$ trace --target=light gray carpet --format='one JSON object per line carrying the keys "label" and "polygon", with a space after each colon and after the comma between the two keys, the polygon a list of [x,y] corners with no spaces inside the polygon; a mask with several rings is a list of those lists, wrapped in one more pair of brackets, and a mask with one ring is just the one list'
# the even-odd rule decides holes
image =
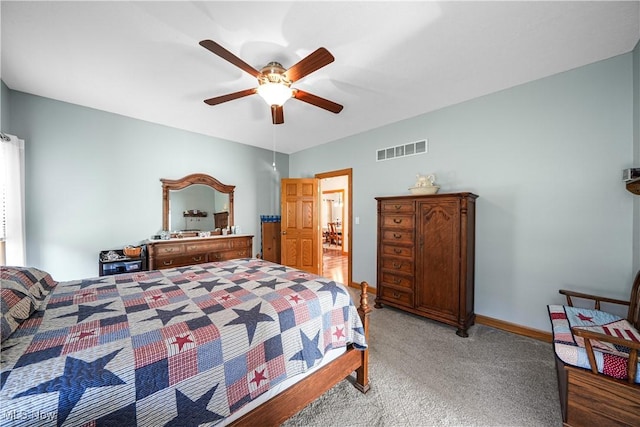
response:
{"label": "light gray carpet", "polygon": [[468,338],[460,338],[455,333],[455,328],[387,307],[373,310],[370,319],[370,371],[371,390],[365,395],[358,392],[348,380],[344,380],[284,424],[286,426],[562,426],[552,345],[481,325],[471,326]]}

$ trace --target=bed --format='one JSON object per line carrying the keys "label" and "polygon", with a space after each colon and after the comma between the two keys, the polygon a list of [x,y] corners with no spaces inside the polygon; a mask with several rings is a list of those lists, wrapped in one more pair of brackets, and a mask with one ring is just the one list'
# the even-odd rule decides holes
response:
{"label": "bed", "polygon": [[342,283],[253,257],[165,270],[157,270],[57,283],[45,272],[35,269],[2,268],[2,344],[0,378],[0,425],[174,425],[279,424],[354,371],[356,388],[365,393],[369,388],[367,339],[368,311],[365,282],[358,309]]}

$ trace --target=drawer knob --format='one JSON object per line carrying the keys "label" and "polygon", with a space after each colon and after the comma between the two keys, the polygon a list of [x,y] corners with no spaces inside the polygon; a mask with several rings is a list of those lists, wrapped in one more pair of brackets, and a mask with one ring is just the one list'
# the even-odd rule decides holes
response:
{"label": "drawer knob", "polygon": [[393,219],[394,223],[399,224],[402,222],[402,219],[398,218],[395,218]]}
{"label": "drawer knob", "polygon": [[401,233],[395,233],[393,234],[394,238],[399,239],[403,236],[402,235]]}
{"label": "drawer knob", "polygon": [[170,247],[169,248],[165,248],[165,252],[173,252],[174,248]]}
{"label": "drawer knob", "polygon": [[198,262],[202,260],[202,256],[197,256],[199,257],[193,257],[192,260],[196,262]]}
{"label": "drawer knob", "polygon": [[401,280],[400,278],[394,278],[394,283],[396,284],[400,284]]}
{"label": "drawer knob", "polygon": [[394,251],[396,254],[400,254],[402,252],[401,249],[395,248],[394,247]]}
{"label": "drawer knob", "polygon": [[400,298],[401,294],[397,292],[393,292],[393,297],[397,299]]}
{"label": "drawer knob", "polygon": [[398,210],[400,210],[402,206],[403,205],[395,205],[395,209]]}
{"label": "drawer knob", "polygon": [[402,267],[402,263],[394,262],[392,263],[394,264],[392,264],[394,268],[399,269]]}
{"label": "drawer knob", "polygon": [[168,266],[172,265],[173,261],[174,260],[169,260],[171,261],[165,261],[162,263],[166,266]]}

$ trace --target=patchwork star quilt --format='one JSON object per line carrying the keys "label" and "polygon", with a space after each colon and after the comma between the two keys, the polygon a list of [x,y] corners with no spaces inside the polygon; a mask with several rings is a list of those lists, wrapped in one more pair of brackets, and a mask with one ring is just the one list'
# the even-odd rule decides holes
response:
{"label": "patchwork star quilt", "polygon": [[[552,325],[555,353],[564,363],[586,369],[591,369],[583,338],[572,335],[571,328],[576,327],[637,342],[640,342],[640,334],[627,320],[611,314],[597,310],[576,307],[557,305],[549,305],[548,308]],[[618,379],[627,380],[627,364],[630,350],[626,347],[595,340],[591,340],[598,370],[601,373]],[[640,362],[639,362],[635,382],[640,384]]]}
{"label": "patchwork star quilt", "polygon": [[59,283],[47,299],[45,309],[36,312],[2,343],[0,377],[0,425],[69,425],[168,426],[215,425],[272,387],[319,364],[328,350],[344,347],[351,343],[357,348],[366,348],[363,326],[345,286],[331,280],[263,260],[250,258],[171,269],[110,276]]}

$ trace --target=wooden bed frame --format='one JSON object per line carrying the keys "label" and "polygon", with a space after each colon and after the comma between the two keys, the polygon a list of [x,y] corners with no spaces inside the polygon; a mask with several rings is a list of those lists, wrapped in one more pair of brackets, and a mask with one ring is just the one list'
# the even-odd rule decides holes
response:
{"label": "wooden bed frame", "polygon": [[[356,375],[354,386],[364,394],[370,389],[368,374],[368,349],[362,350],[355,349],[351,344],[346,352],[330,363],[238,419],[229,425],[234,426],[278,426],[344,379],[348,377],[355,371]],[[358,312],[362,321],[367,341],[369,337],[369,314],[371,310],[368,304],[367,291],[368,283],[363,281],[360,285],[361,292]]]}
{"label": "wooden bed frame", "polygon": [[[573,427],[582,426],[602,426],[617,425],[640,426],[640,385],[634,382],[640,348],[640,343],[578,329],[572,329],[573,334],[583,338],[592,369],[588,370],[567,365],[556,356],[556,363],[561,407],[564,425]],[[624,345],[630,348],[629,361],[627,365],[627,381],[620,380],[598,373],[590,339],[605,341]],[[599,311],[602,302],[629,306],[627,319],[636,329],[640,331],[640,270],[635,277],[629,301],[619,300],[564,290],[559,292],[566,296],[568,305],[573,306],[571,297],[594,300],[595,309]]]}

